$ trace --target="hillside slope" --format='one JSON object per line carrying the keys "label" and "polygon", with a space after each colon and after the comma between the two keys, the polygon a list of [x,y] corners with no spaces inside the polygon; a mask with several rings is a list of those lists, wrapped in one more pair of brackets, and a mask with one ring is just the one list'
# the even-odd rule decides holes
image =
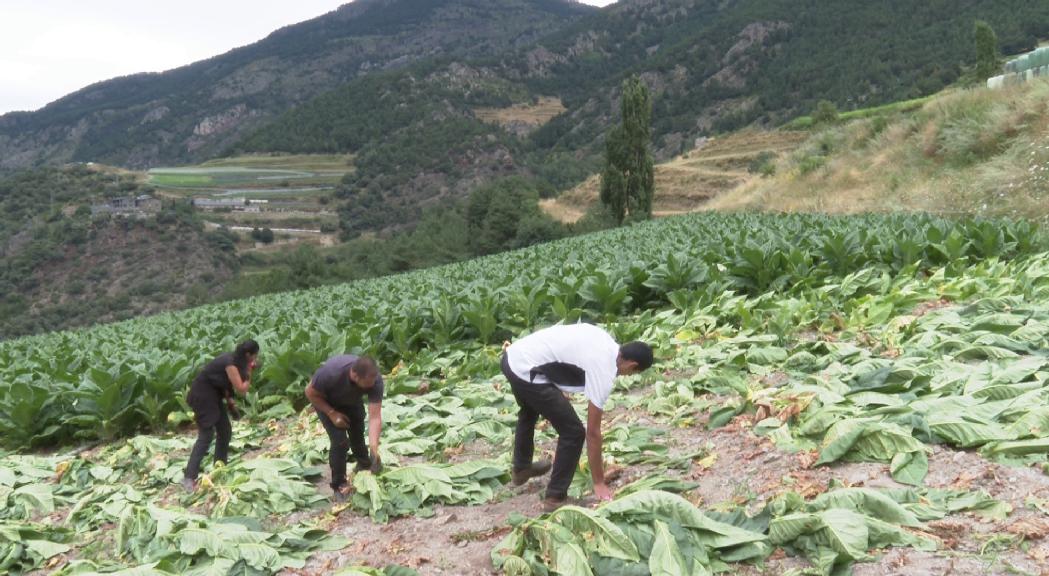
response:
{"label": "hillside slope", "polygon": [[131,175],[109,170],[74,167],[28,171],[0,181],[0,339],[124,319],[200,304],[217,295],[238,269],[231,236],[223,232],[205,232],[200,220],[185,206],[168,205],[153,215],[136,217],[93,216],[91,206],[104,200],[149,192]]}
{"label": "hillside slope", "polygon": [[1049,103],[1049,83],[1042,81],[998,91],[983,89],[948,92],[930,101],[916,112],[858,120],[816,131],[801,147],[778,163],[775,177],[758,180],[713,200],[707,207],[717,210],[760,209],[766,210],[840,212],[848,213],[911,210],[950,214],[1000,215],[1043,219],[1049,216]]}
{"label": "hillside slope", "polygon": [[[713,199],[734,190],[759,177],[758,173],[763,165],[791,152],[808,137],[805,132],[744,130],[704,142],[696,149],[669,161],[655,165],[655,186],[653,204],[653,215],[660,217],[701,210]],[[555,198],[541,200],[540,205],[544,212],[562,222],[573,223],[583,217],[589,209],[597,204],[600,190],[600,175],[595,174],[579,185]]]}
{"label": "hillside slope", "polygon": [[[1035,44],[1037,36],[1049,32],[1049,5],[1020,2],[923,3],[917,8],[903,0],[873,4],[852,0],[827,5],[816,1],[746,0],[725,3],[708,0],[624,0],[529,45],[485,58],[425,61],[411,68],[361,79],[306,103],[233,146],[231,152],[357,153],[358,173],[348,178],[341,195],[352,205],[368,204],[373,210],[393,208],[397,213],[384,220],[354,214],[344,219],[344,230],[359,231],[413,223],[424,209],[499,177],[512,174],[534,177],[552,192],[571,188],[599,170],[605,132],[618,121],[619,86],[624,77],[636,73],[651,88],[653,103],[653,150],[657,160],[666,161],[693,148],[698,138],[750,125],[771,126],[811,110],[819,99],[832,99],[843,111],[933,93],[957,80],[972,60],[972,21],[978,17],[992,21],[1007,52]],[[538,102],[554,102],[565,111],[526,127],[503,128],[484,121]]]}

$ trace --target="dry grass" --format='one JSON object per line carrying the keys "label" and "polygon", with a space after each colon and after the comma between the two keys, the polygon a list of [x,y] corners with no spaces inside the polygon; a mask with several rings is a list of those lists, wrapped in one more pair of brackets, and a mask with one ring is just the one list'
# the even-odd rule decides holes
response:
{"label": "dry grass", "polygon": [[541,126],[566,110],[559,98],[555,97],[539,97],[536,104],[520,104],[505,108],[479,108],[474,110],[475,117],[485,122],[497,124],[504,126],[515,125]]}
{"label": "dry grass", "polygon": [[1049,216],[1049,82],[1040,82],[1000,91],[981,89],[949,92],[934,99],[912,114],[858,120],[815,133],[793,153],[778,160],[776,177],[750,181],[712,200],[706,207],[713,210],[758,209],[780,211],[812,211],[845,213],[911,210],[950,214],[979,214],[1039,218]]}
{"label": "dry grass", "polygon": [[[762,154],[785,155],[805,140],[806,133],[797,132],[748,130],[710,140],[702,147],[655,167],[655,194],[652,213],[658,217],[702,210],[714,198],[731,192],[757,178],[747,170],[754,160]],[[599,197],[600,176],[595,174],[579,185],[556,198],[542,201],[540,205],[545,212],[557,220],[568,223],[577,221]]]}
{"label": "dry grass", "polygon": [[578,206],[568,202],[564,202],[556,198],[539,200],[539,208],[556,220],[565,223],[574,223],[580,220],[586,213],[584,208]]}

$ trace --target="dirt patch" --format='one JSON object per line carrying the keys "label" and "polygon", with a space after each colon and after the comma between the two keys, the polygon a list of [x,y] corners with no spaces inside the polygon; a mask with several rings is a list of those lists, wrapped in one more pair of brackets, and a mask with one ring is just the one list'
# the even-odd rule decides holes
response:
{"label": "dirt patch", "polygon": [[562,103],[559,97],[540,97],[533,103],[516,105],[504,108],[478,108],[474,110],[475,117],[485,122],[497,124],[519,135],[525,135],[540,127],[567,110]]}
{"label": "dirt patch", "polygon": [[314,555],[302,570],[286,570],[281,573],[308,576],[328,574],[345,565],[369,565],[377,567],[394,564],[413,567],[423,575],[496,574],[491,561],[491,551],[507,532],[508,520],[512,512],[534,517],[541,514],[541,497],[544,480],[539,478],[518,489],[505,488],[493,503],[477,506],[437,506],[431,519],[411,517],[393,520],[386,524],[375,524],[370,519],[347,510],[338,515],[329,527],[331,533],[346,536],[352,543],[341,551]]}
{"label": "dirt patch", "polygon": [[[913,574],[945,574],[972,575],[1025,573],[1049,576],[1049,516],[1026,505],[1028,498],[1049,499],[1049,477],[1032,468],[1012,468],[991,462],[974,453],[934,446],[925,485],[931,488],[970,490],[984,489],[993,497],[1011,505],[1014,509],[1004,521],[995,521],[970,513],[956,514],[927,524],[928,533],[941,541],[941,548],[933,553],[906,548],[892,548],[875,555],[875,560],[855,565],[854,575]],[[690,500],[701,501],[703,507],[744,506],[752,513],[761,509],[768,500],[785,491],[794,491],[810,499],[826,490],[833,479],[851,487],[903,487],[892,479],[887,465],[878,463],[840,463],[809,468],[815,458],[811,452],[790,453],[780,450],[766,439],[755,436],[746,426],[748,420],[741,416],[725,427],[699,434],[710,444],[717,456],[708,470],[696,463],[688,476],[700,484]],[[739,566],[739,575],[771,575],[808,566],[807,560],[776,553],[761,567]],[[672,432],[677,439],[696,443],[696,430]]]}

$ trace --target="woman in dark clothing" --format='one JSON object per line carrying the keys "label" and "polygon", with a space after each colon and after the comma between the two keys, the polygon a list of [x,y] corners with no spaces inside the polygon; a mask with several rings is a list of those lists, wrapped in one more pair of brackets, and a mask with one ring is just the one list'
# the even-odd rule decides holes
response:
{"label": "woman in dark clothing", "polygon": [[193,447],[182,484],[189,491],[194,491],[202,461],[216,435],[215,462],[226,462],[232,432],[229,411],[235,411],[233,400],[234,393],[245,394],[250,386],[250,379],[260,347],[254,340],[248,340],[238,345],[234,352],[220,355],[204,366],[191,385],[186,401],[193,410],[198,428],[198,437]]}

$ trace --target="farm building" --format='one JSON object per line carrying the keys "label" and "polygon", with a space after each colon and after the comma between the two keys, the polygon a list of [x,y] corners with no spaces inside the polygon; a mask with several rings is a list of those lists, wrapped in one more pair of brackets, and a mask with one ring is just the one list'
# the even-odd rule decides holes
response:
{"label": "farm building", "polygon": [[1006,86],[1019,84],[1030,81],[1035,78],[1044,77],[1049,77],[1049,47],[1043,47],[1008,61],[1004,67],[1005,73],[988,79],[986,84],[990,88],[999,88]]}
{"label": "farm building", "polygon": [[140,195],[136,197],[132,196],[111,198],[101,203],[92,205],[91,210],[93,215],[109,214],[116,215],[128,215],[143,216],[159,212],[162,206],[160,200],[148,195]]}
{"label": "farm building", "polygon": [[226,209],[243,210],[248,203],[245,198],[224,198],[220,199],[198,198],[193,198],[193,206],[199,209],[208,210]]}

